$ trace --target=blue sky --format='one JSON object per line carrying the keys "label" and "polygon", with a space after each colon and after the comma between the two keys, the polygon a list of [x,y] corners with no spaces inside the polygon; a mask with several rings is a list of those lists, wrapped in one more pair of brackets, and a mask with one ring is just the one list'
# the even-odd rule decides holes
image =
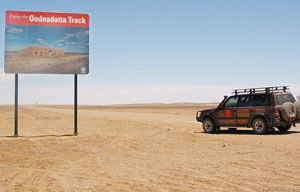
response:
{"label": "blue sky", "polygon": [[[0,33],[0,52],[4,53],[4,46],[5,10],[14,10],[83,13],[90,13],[90,26],[89,30],[90,40],[90,75],[79,76],[79,104],[103,104],[157,102],[212,102],[222,100],[224,94],[230,94],[232,89],[257,86],[290,85],[295,96],[300,94],[300,53],[300,14],[299,10],[300,1],[273,1],[239,1],[163,0],[129,0],[115,1],[111,0],[101,1],[55,1],[33,0],[29,2],[17,1],[1,1],[0,25],[3,29]],[[73,75],[20,75],[20,103],[51,103],[67,104],[72,102]],[[0,54],[0,95],[2,99],[1,103],[13,103],[13,75],[3,75],[3,68],[4,54]]]}

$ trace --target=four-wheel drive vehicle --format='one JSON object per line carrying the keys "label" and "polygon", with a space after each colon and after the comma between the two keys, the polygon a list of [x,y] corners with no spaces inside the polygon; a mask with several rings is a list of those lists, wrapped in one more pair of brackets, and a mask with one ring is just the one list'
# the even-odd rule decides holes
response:
{"label": "four-wheel drive vehicle", "polygon": [[234,95],[230,96],[231,97],[224,96],[224,99],[217,108],[207,109],[197,112],[196,119],[198,122],[202,122],[204,132],[209,133],[213,133],[217,131],[222,127],[231,127],[232,130],[237,129],[235,127],[252,127],[254,132],[258,134],[264,134],[275,127],[280,131],[286,131],[290,129],[292,124],[293,125],[300,122],[300,102],[295,100],[295,99],[291,93],[287,91],[289,86],[277,86],[275,87],[270,87],[239,89],[233,91]]}

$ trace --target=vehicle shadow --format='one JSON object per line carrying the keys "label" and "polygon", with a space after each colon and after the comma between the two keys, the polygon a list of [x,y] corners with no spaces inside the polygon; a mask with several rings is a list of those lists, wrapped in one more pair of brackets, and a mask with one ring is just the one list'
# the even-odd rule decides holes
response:
{"label": "vehicle shadow", "polygon": [[27,136],[17,136],[19,137],[11,136],[0,136],[0,138],[39,138],[54,137],[66,137],[75,136],[72,134],[67,134],[59,135],[55,135],[51,134],[53,135],[43,135]]}
{"label": "vehicle shadow", "polygon": [[[218,135],[218,134],[223,135],[229,134],[233,135],[259,135],[255,133],[251,130],[253,129],[245,130],[224,130],[226,129],[222,130],[222,129],[213,134]],[[284,135],[295,134],[300,133],[300,131],[289,131],[283,132],[275,130],[276,131],[271,131],[265,134],[261,134],[264,135]],[[206,133],[202,131],[203,132],[193,132],[195,133],[199,133],[208,134]]]}

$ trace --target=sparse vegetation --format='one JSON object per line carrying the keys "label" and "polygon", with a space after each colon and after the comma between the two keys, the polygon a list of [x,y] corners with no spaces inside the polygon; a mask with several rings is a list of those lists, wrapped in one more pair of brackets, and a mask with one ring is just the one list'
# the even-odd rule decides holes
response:
{"label": "sparse vegetation", "polygon": [[[71,70],[76,70],[75,72],[80,71],[80,67],[81,67],[83,62],[80,61],[88,58],[88,54],[84,54],[78,53],[79,54],[71,53],[67,53],[63,56],[59,57],[54,57],[36,58],[25,56],[23,56],[17,52],[6,52],[5,55],[5,60],[6,64],[5,67],[5,71],[13,73],[13,72],[17,72],[21,71],[22,72],[47,73],[48,71],[49,70],[54,71],[52,70],[59,66],[58,73],[67,73]],[[78,65],[78,69],[77,71],[76,69],[75,65]],[[86,66],[88,65],[88,62],[85,62]],[[70,66],[70,63],[74,65]]]}

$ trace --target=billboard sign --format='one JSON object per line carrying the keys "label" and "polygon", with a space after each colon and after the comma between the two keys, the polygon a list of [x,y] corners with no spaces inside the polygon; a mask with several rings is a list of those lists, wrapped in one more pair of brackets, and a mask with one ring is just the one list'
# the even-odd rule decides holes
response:
{"label": "billboard sign", "polygon": [[5,62],[4,69],[6,73],[49,74],[89,74],[89,14],[83,14],[63,13],[43,12],[10,11],[6,11],[5,40]]}

